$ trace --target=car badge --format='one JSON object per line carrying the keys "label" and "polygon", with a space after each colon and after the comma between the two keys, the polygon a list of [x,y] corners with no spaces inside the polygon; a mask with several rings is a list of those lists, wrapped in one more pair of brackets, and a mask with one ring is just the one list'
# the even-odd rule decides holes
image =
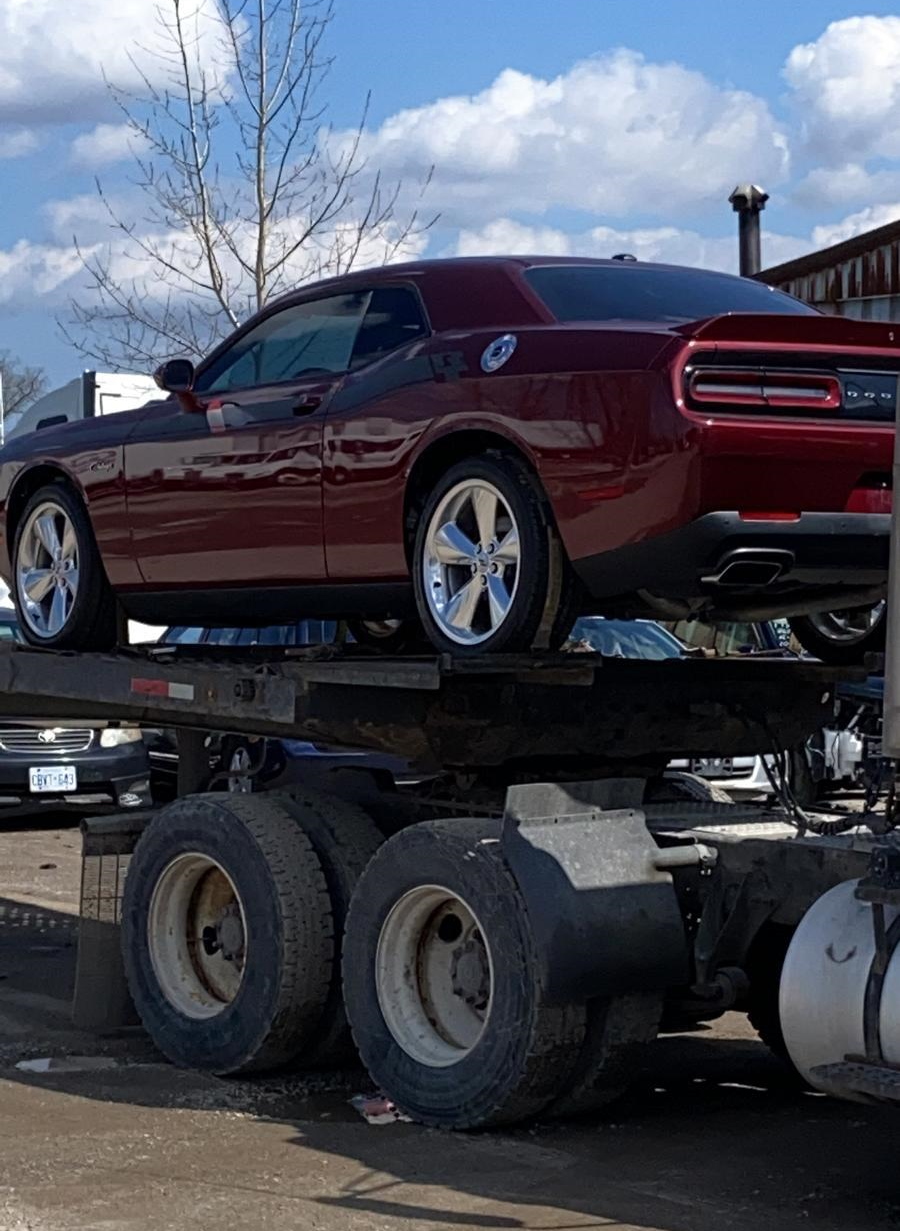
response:
{"label": "car badge", "polygon": [[506,334],[499,337],[486,347],[481,356],[480,364],[483,371],[487,373],[495,372],[505,364],[515,351],[517,344],[517,337],[512,334]]}
{"label": "car badge", "polygon": [[56,742],[57,736],[56,731],[52,729],[43,729],[38,734],[38,738],[39,742],[47,744]]}

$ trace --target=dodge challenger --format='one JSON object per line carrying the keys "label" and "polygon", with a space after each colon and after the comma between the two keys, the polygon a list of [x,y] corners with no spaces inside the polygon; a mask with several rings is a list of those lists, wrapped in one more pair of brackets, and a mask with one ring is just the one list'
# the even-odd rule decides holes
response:
{"label": "dodge challenger", "polygon": [[502,257],[427,261],[357,272],[305,287],[265,307],[200,363],[170,358],[156,372],[161,398],[137,410],[40,430],[11,442],[0,454],[0,571],[11,585],[25,638],[37,646],[88,649],[113,645],[120,611],[144,623],[231,626],[313,616],[353,620],[357,636],[387,647],[417,639],[458,655],[557,647],[579,614],[754,620],[786,616],[821,655],[821,612],[874,610],[885,590],[900,327],[831,317],[758,282],[713,272],[619,260]]}

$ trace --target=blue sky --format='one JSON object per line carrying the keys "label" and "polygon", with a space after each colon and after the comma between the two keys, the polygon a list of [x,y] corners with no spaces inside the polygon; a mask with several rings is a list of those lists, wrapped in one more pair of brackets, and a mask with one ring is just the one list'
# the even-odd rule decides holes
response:
{"label": "blue sky", "polygon": [[[338,0],[328,48],[336,58],[327,95],[336,129],[352,126],[368,88],[373,96],[365,145],[371,164],[412,183],[432,163],[436,171],[425,205],[442,219],[415,251],[436,255],[518,249],[609,253],[625,249],[644,257],[732,268],[736,259],[735,224],[724,197],[739,178],[755,178],[770,191],[764,261],[774,262],[900,216],[900,22],[895,5],[834,0],[755,0],[513,0]],[[60,338],[54,319],[70,298],[89,295],[70,241],[74,231],[88,244],[108,244],[93,194],[94,175],[136,211],[117,116],[105,98],[101,74],[122,72],[129,34],[140,35],[151,0],[4,0],[0,10],[0,346],[46,368],[54,384],[74,376],[86,362]]]}

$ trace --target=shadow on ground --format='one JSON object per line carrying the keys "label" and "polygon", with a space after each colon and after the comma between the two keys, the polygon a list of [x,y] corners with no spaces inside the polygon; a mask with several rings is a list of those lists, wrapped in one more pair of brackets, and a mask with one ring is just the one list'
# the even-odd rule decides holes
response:
{"label": "shadow on ground", "polygon": [[[0,898],[0,1080],[32,1089],[41,1101],[58,1094],[76,1100],[88,1135],[96,1113],[104,1124],[114,1106],[197,1114],[195,1121],[173,1120],[174,1130],[197,1135],[197,1159],[189,1149],[178,1154],[173,1181],[189,1183],[219,1134],[234,1140],[246,1172],[242,1190],[252,1191],[254,1149],[266,1135],[259,1168],[276,1168],[282,1186],[306,1175],[297,1225],[400,1227],[567,1228],[618,1225],[682,1231],[809,1226],[854,1231],[900,1226],[900,1173],[894,1157],[898,1121],[891,1109],[848,1106],[802,1091],[760,1043],[713,1030],[690,1036],[669,1036],[656,1043],[646,1079],[606,1115],[578,1123],[542,1125],[504,1133],[452,1137],[402,1124],[371,1126],[359,1119],[346,1100],[368,1084],[359,1072],[237,1082],[177,1070],[163,1063],[138,1030],[99,1039],[73,1032],[68,1015],[74,969],[77,920],[72,916]],[[28,1073],[15,1069],[16,1059],[77,1054],[108,1057],[113,1064],[99,1071]]]}

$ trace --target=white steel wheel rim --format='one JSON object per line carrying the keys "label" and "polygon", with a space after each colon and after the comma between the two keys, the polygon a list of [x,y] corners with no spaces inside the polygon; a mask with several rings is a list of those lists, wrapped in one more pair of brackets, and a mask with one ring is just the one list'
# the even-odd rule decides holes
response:
{"label": "white steel wheel rim", "polygon": [[478,645],[496,633],[509,617],[519,585],[521,548],[518,524],[508,502],[494,485],[485,480],[471,479],[458,483],[444,495],[434,512],[427,527],[421,564],[424,595],[432,618],[446,637],[460,645]]}
{"label": "white steel wheel rim", "polygon": [[494,982],[491,952],[478,918],[464,900],[446,888],[428,884],[407,892],[392,908],[381,929],[376,952],[375,971],[377,998],[385,1023],[396,1042],[414,1061],[431,1068],[447,1068],[465,1059],[482,1038],[491,1010]]}
{"label": "white steel wheel rim", "polygon": [[253,792],[253,782],[250,773],[252,762],[249,750],[245,747],[239,747],[233,754],[229,763],[227,784],[228,783],[228,793],[249,794]]}
{"label": "white steel wheel rim", "polygon": [[45,501],[32,511],[26,522],[19,539],[16,563],[16,585],[22,617],[32,633],[38,637],[48,639],[59,634],[70,619],[78,594],[80,579],[78,542],[74,526],[67,512],[55,501]]}
{"label": "white steel wheel rim", "polygon": [[246,965],[247,933],[243,906],[232,881],[222,866],[208,855],[192,852],[178,856],[165,867],[155,886],[148,915],[148,941],[151,964],[161,992],[170,1005],[186,1017],[199,1020],[213,1018],[225,1010],[238,995]]}
{"label": "white steel wheel rim", "polygon": [[809,617],[811,625],[824,637],[833,642],[851,645],[864,639],[874,628],[884,613],[885,604],[883,600],[868,608],[849,610],[840,610],[814,614]]}

